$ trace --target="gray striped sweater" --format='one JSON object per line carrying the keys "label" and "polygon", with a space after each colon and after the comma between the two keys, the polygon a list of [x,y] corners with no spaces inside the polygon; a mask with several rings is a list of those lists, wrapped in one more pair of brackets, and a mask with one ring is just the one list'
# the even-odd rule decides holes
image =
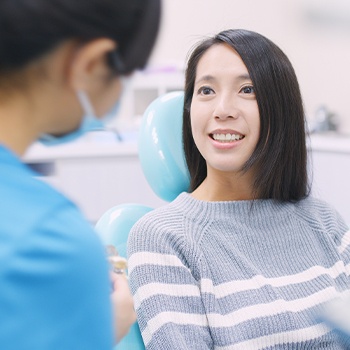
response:
{"label": "gray striped sweater", "polygon": [[318,309],[328,300],[345,292],[350,289],[350,231],[336,212],[325,203],[310,197],[295,204],[277,202],[272,200],[218,202],[208,202],[197,200],[185,192],[172,202],[145,215],[133,226],[128,242],[129,276],[140,328],[147,349],[203,350],[208,349],[226,350],[233,349],[345,349],[350,347],[339,342],[336,334],[317,321]]}

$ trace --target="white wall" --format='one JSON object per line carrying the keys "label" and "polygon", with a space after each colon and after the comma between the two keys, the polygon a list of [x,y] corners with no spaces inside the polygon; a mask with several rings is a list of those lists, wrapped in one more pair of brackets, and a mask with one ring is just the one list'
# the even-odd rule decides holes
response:
{"label": "white wall", "polygon": [[160,35],[151,59],[151,64],[158,65],[174,64],[180,66],[184,66],[188,52],[195,43],[207,35],[211,35],[219,31],[230,28],[242,28],[256,31],[268,37],[281,47],[291,60],[298,76],[305,104],[305,108],[309,119],[312,119],[317,108],[324,104],[332,111],[339,115],[343,132],[350,133],[350,67],[350,0],[344,0],[232,0],[163,0],[163,17]]}

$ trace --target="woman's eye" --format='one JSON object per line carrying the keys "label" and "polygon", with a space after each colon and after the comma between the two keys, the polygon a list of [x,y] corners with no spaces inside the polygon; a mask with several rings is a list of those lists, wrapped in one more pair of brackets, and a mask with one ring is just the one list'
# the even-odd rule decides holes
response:
{"label": "woman's eye", "polygon": [[204,95],[209,95],[213,93],[214,92],[213,89],[209,88],[211,87],[204,87],[206,86],[199,88],[198,93]]}
{"label": "woman's eye", "polygon": [[246,86],[242,88],[241,91],[242,92],[245,94],[253,94],[255,93],[254,88],[253,86]]}

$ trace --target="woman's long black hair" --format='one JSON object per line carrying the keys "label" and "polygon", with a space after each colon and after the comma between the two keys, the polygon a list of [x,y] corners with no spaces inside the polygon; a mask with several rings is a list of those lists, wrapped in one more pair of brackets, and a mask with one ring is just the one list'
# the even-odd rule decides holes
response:
{"label": "woman's long black hair", "polygon": [[206,162],[195,145],[191,129],[190,111],[198,62],[206,51],[214,45],[228,45],[239,54],[247,68],[254,86],[260,117],[260,136],[256,147],[250,158],[242,168],[242,173],[254,167],[255,178],[253,186],[254,198],[269,198],[284,201],[297,201],[305,197],[309,194],[307,171],[307,157],[305,123],[303,104],[298,81],[291,63],[284,53],[275,44],[265,37],[255,32],[240,30],[228,30],[221,32],[214,37],[205,40],[196,47],[189,58],[186,72],[185,95],[183,115],[183,140],[185,156],[191,179],[190,191],[195,190],[207,176]]}

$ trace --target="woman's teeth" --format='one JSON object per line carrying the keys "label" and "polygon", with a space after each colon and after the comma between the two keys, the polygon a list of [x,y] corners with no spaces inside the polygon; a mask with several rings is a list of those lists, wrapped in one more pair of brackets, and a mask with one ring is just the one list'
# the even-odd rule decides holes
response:
{"label": "woman's teeth", "polygon": [[212,134],[212,138],[217,141],[224,142],[230,142],[237,141],[243,139],[244,136],[243,135],[233,134],[228,133],[226,134]]}

